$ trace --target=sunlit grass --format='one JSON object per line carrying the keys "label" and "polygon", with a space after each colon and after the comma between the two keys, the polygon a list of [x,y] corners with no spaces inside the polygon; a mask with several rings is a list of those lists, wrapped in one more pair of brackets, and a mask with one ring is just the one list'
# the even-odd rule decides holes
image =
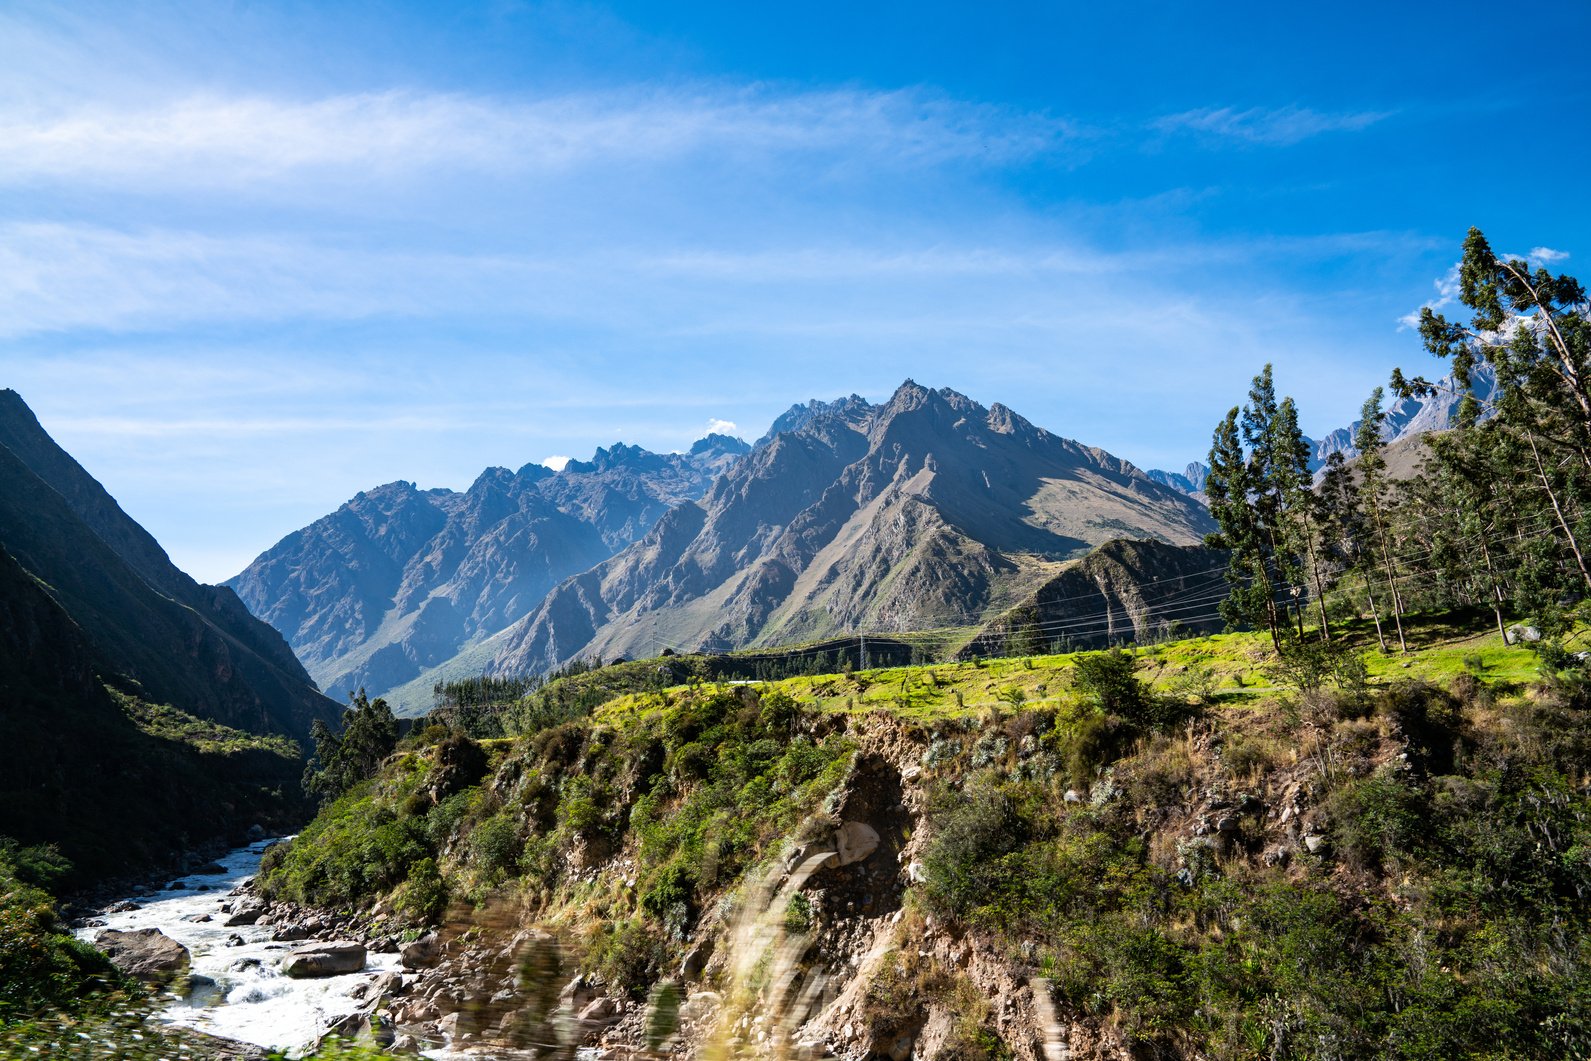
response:
{"label": "sunlit grass", "polygon": [[[1072,681],[1078,652],[1058,654],[904,666],[741,683],[785,693],[811,710],[858,715],[880,710],[911,721],[949,720],[1023,708],[1060,707],[1080,699]],[[1406,616],[1404,621],[1411,651],[1400,653],[1387,623],[1389,652],[1380,651],[1373,625],[1367,620],[1340,623],[1334,633],[1361,653],[1373,685],[1403,679],[1422,679],[1445,685],[1465,672],[1502,687],[1521,687],[1540,678],[1537,653],[1525,645],[1506,645],[1496,630],[1478,631],[1446,616]],[[1140,677],[1161,693],[1175,693],[1189,671],[1207,674],[1214,700],[1229,707],[1256,703],[1286,691],[1268,671],[1274,656],[1269,634],[1244,632],[1210,635],[1132,648],[1141,660]],[[596,710],[597,718],[621,728],[673,702],[686,685],[664,690],[619,696]],[[1568,646],[1576,649],[1587,633],[1580,629]]]}

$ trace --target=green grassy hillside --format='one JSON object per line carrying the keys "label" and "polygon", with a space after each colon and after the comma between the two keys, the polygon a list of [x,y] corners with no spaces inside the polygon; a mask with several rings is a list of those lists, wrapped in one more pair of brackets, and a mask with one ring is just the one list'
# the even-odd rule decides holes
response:
{"label": "green grassy hillside", "polygon": [[[437,722],[406,740],[377,776],[334,803],[294,843],[276,849],[260,877],[266,895],[354,911],[384,932],[440,926],[462,963],[532,927],[555,933],[601,992],[639,998],[691,955],[713,955],[682,975],[729,1001],[774,958],[745,962],[744,913],[847,821],[867,823],[880,847],[853,867],[823,867],[780,902],[778,960],[829,979],[826,995],[758,1003],[848,1057],[909,1043],[924,1057],[1030,1057],[1044,992],[1072,1042],[1113,1058],[1579,1057],[1591,1050],[1591,742],[1585,722],[1591,685],[1562,645],[1536,652],[1434,617],[1409,623],[1415,650],[1406,656],[1375,651],[1373,630],[1345,630],[1363,669],[1323,683],[1275,661],[1267,639],[1241,633],[1183,640],[1128,653],[1083,653],[733,682],[701,681],[706,661],[674,656],[569,676],[535,692],[480,741]],[[420,1027],[436,1013],[395,1001],[391,1019]],[[491,713],[450,717],[476,730]]]}

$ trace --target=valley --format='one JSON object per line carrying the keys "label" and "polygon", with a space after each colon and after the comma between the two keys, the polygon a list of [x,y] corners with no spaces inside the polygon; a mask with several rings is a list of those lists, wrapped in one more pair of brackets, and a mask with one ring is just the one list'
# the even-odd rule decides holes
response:
{"label": "valley", "polygon": [[[1591,744],[1591,576],[1584,559],[1591,400],[1562,366],[1588,354],[1583,291],[1562,277],[1548,300],[1472,231],[1465,266],[1506,292],[1513,317],[1476,293],[1477,333],[1426,310],[1421,335],[1456,371],[1436,384],[1395,371],[1350,427],[1312,442],[1268,363],[1213,431],[1208,460],[1170,477],[1037,427],[1006,406],[907,381],[877,405],[858,396],[794,405],[752,446],[717,432],[672,455],[618,443],[585,462],[488,469],[464,492],[389,482],[282,540],[224,587],[197,584],[47,432],[15,391],[0,391],[0,694],[16,759],[0,790],[0,1057],[167,1058],[753,1058],[956,1061],[1581,1056],[1591,1041]],[[340,706],[315,679],[349,687]]]}

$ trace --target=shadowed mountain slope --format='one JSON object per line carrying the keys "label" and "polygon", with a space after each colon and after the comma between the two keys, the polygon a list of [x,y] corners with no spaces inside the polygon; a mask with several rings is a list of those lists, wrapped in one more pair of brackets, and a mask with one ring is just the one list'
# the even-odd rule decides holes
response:
{"label": "shadowed mountain slope", "polygon": [[556,588],[537,610],[488,643],[492,672],[538,672],[577,657],[650,654],[664,648],[714,651],[795,641],[856,629],[903,630],[972,623],[1011,606],[1073,559],[1111,538],[1132,537],[1192,545],[1214,526],[1203,508],[1108,453],[1053,435],[999,404],[986,408],[953,390],[932,390],[908,381],[883,405],[873,407],[857,397],[794,407],[747,458],[722,477],[700,502],[674,508],[644,539]]}
{"label": "shadowed mountain slope", "polygon": [[0,543],[22,568],[40,582],[82,632],[102,673],[135,683],[144,697],[250,733],[277,733],[304,740],[314,719],[336,720],[339,708],[315,689],[301,665],[275,630],[250,615],[230,589],[200,585],[175,567],[152,537],[124,513],[103,487],[52,441],[17,394],[0,390]]}
{"label": "shadowed mountain slope", "polygon": [[1067,651],[1220,631],[1225,625],[1216,608],[1229,591],[1224,576],[1227,553],[1200,545],[1172,545],[1161,541],[1123,539],[1106,543],[1039,586],[1027,599],[990,623],[964,650],[962,656],[1028,654]]}
{"label": "shadowed mountain slope", "polygon": [[100,675],[107,669],[89,638],[47,588],[30,575],[10,553],[0,547],[0,720],[6,736],[7,768],[0,776],[0,834],[24,845],[54,843],[75,864],[71,884],[84,884],[103,875],[169,864],[192,844],[213,839],[236,842],[254,822],[281,829],[298,825],[309,810],[297,787],[302,765],[296,746],[282,738],[261,738],[201,721],[174,709],[154,707],[106,687]]}

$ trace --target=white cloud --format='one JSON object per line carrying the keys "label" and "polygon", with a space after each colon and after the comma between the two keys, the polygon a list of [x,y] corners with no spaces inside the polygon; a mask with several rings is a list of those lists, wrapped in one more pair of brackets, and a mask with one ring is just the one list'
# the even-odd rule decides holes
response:
{"label": "white cloud", "polygon": [[885,92],[842,90],[781,93],[767,89],[707,86],[663,91],[619,91],[525,98],[391,91],[297,100],[261,96],[204,95],[130,107],[110,103],[0,108],[0,183],[68,182],[175,187],[241,187],[288,176],[331,175],[361,182],[384,176],[444,171],[563,172],[586,165],[665,161],[710,151],[719,165],[738,152],[760,156],[843,151],[850,161],[932,164],[960,158],[1002,162],[1056,150],[1071,137],[1069,124],[1048,116],[947,99],[912,90]]}
{"label": "white cloud", "polygon": [[1540,265],[1545,265],[1568,259],[1570,256],[1569,252],[1562,251],[1546,247],[1534,247],[1526,257],[1530,262]]}
{"label": "white cloud", "polygon": [[1201,108],[1164,116],[1151,123],[1151,128],[1162,133],[1189,133],[1214,138],[1277,146],[1288,146],[1324,133],[1360,131],[1390,116],[1390,112],[1369,111],[1328,113],[1297,106],[1276,108]]}
{"label": "white cloud", "polygon": [[544,458],[541,462],[543,465],[555,471],[560,471],[570,462],[572,458],[566,455],[551,455]]}
{"label": "white cloud", "polygon": [[713,434],[734,435],[738,430],[738,426],[734,421],[718,418],[710,418],[707,423],[707,432]]}
{"label": "white cloud", "polygon": [[1422,304],[1422,306],[1399,318],[1399,330],[1413,330],[1418,327],[1422,311],[1427,308],[1439,313],[1458,303],[1460,263],[1454,263],[1443,276],[1433,281],[1433,285],[1437,293],[1437,297]]}

